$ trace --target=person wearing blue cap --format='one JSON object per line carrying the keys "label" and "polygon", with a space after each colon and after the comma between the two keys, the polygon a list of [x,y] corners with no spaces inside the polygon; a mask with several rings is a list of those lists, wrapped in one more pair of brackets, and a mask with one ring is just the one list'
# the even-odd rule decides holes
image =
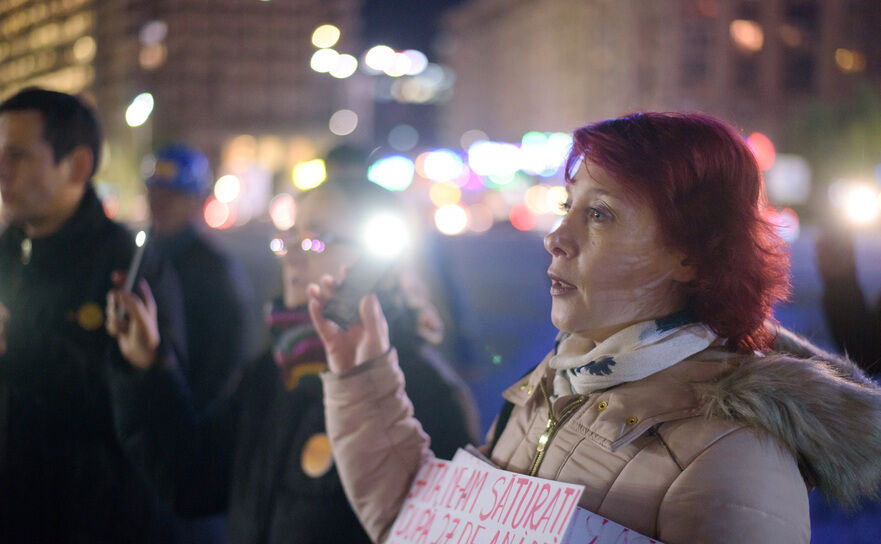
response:
{"label": "person wearing blue cap", "polygon": [[217,247],[200,228],[203,202],[212,185],[212,174],[207,157],[198,148],[180,143],[173,143],[160,148],[147,161],[150,173],[145,180],[154,241],[171,262],[179,277],[183,293],[183,303],[187,329],[188,367],[185,372],[196,410],[202,412],[207,409],[244,361],[250,324],[248,311],[250,294],[243,267],[237,260]]}
{"label": "person wearing blue cap", "polygon": [[[208,159],[199,148],[180,143],[173,143],[160,148],[144,161],[148,172],[145,182],[154,243],[171,263],[180,280],[186,329],[187,364],[183,369],[194,408],[198,414],[206,414],[232,386],[248,355],[248,339],[252,328],[250,284],[239,261],[212,242],[201,227],[203,203],[212,186],[212,174]],[[217,542],[224,531],[222,520],[216,517],[201,519],[178,519],[172,529],[177,542]]]}

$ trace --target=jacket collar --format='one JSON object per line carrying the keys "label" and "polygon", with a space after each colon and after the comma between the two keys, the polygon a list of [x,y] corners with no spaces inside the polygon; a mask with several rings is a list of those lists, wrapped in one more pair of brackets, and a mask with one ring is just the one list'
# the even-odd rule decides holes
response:
{"label": "jacket collar", "polygon": [[[877,497],[881,489],[881,389],[851,361],[822,351],[801,339],[782,348],[800,354],[776,353],[766,356],[737,355],[711,348],[649,377],[594,394],[569,424],[603,447],[612,450],[622,447],[658,424],[698,415],[748,426],[777,439],[798,458],[808,480],[822,489],[826,495],[847,506],[855,506],[862,497]],[[534,371],[504,392],[503,396],[515,405],[524,406],[535,403],[544,408],[545,401],[538,386],[540,379],[550,379],[553,372],[548,366],[549,355]],[[603,410],[598,410],[599,402],[607,402]]]}
{"label": "jacket collar", "polygon": [[[30,254],[26,260],[33,264],[43,266],[64,261],[70,255],[81,251],[80,240],[89,233],[96,231],[107,218],[104,213],[102,204],[91,184],[87,184],[82,198],[75,212],[61,227],[58,231],[48,236],[29,240]],[[10,236],[20,244],[28,239],[20,227],[10,226]]]}
{"label": "jacket collar", "polygon": [[[705,408],[695,385],[711,381],[728,369],[726,362],[736,355],[712,347],[673,366],[637,381],[624,383],[606,390],[594,393],[588,397],[588,408],[570,423],[578,430],[602,447],[614,451],[628,444],[656,425],[701,414]],[[516,405],[525,406],[530,403],[547,406],[539,385],[543,379],[547,385],[553,383],[554,370],[549,367],[550,353],[534,371],[503,392],[504,398]],[[577,394],[555,400],[555,409],[570,402]]]}
{"label": "jacket collar", "polygon": [[195,242],[198,237],[198,233],[195,227],[192,223],[188,223],[181,231],[168,236],[155,236],[155,242],[162,251],[171,258],[174,258],[185,251]]}

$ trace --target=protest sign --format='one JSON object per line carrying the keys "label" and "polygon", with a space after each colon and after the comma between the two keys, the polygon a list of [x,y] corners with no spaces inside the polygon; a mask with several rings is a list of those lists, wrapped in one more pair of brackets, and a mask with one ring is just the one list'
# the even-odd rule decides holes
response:
{"label": "protest sign", "polygon": [[582,486],[531,477],[497,469],[475,459],[469,461],[467,453],[460,452],[454,461],[433,459],[423,464],[416,476],[403,506],[390,532],[388,543],[395,544],[560,544],[582,491]]}
{"label": "protest sign", "polygon": [[576,506],[584,486],[531,477],[496,468],[478,453],[459,450],[452,461],[432,459],[423,464],[416,476],[387,541],[391,544],[662,544],[598,515]]}
{"label": "protest sign", "polygon": [[664,544],[657,540],[647,537],[599,515],[577,506],[567,530],[560,544]]}

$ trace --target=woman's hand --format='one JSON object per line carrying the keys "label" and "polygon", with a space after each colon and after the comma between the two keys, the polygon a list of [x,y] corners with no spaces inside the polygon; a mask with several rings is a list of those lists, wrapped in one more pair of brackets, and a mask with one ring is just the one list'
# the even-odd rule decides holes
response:
{"label": "woman's hand", "polygon": [[360,322],[354,324],[347,330],[343,330],[334,323],[324,318],[322,314],[324,305],[332,296],[339,284],[330,275],[323,275],[319,284],[310,284],[307,289],[309,300],[308,307],[311,318],[318,334],[324,345],[329,369],[335,373],[341,373],[387,352],[390,348],[388,326],[376,295],[371,293],[360,300],[359,307]]}
{"label": "woman's hand", "polygon": [[106,319],[106,328],[108,333],[117,339],[122,354],[133,367],[143,370],[150,368],[155,362],[160,341],[158,326],[156,303],[148,284],[143,278],[138,285],[139,297],[133,293],[124,291],[121,288],[125,280],[125,273],[115,272],[113,276],[114,288],[107,294]]}

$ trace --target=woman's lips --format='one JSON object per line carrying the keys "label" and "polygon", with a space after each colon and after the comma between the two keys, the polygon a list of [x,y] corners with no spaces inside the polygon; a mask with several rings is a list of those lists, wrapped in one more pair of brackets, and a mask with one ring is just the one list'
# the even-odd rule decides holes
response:
{"label": "woman's lips", "polygon": [[576,291],[576,287],[560,278],[560,277],[548,272],[548,275],[551,280],[550,292],[551,296],[559,296],[568,294]]}

